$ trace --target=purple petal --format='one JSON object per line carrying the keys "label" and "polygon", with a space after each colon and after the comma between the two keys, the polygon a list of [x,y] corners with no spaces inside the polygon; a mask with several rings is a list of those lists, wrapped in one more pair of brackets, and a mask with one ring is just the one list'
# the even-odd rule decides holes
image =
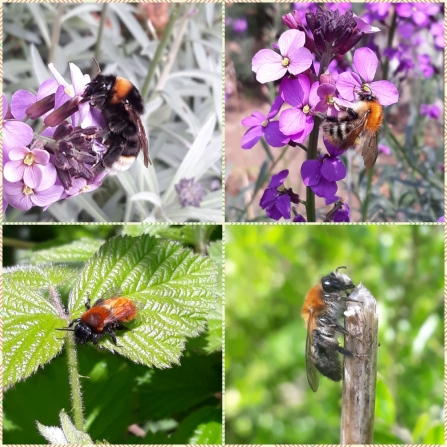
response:
{"label": "purple petal", "polygon": [[378,63],[378,59],[375,53],[369,48],[365,47],[357,49],[354,53],[353,60],[356,70],[365,81],[369,82],[373,81],[377,68]]}
{"label": "purple petal", "polygon": [[246,127],[250,127],[262,125],[262,124],[266,119],[266,118],[261,112],[257,111],[254,111],[250,117],[248,117],[244,118],[241,122],[242,125]]}
{"label": "purple petal", "polygon": [[270,119],[276,116],[282,106],[284,102],[283,98],[280,95],[275,98],[275,99],[267,116],[268,119]]}
{"label": "purple petal", "polygon": [[322,163],[318,160],[307,160],[302,164],[301,171],[301,175],[305,186],[310,186],[317,185],[321,179],[321,175],[320,171]]}
{"label": "purple petal", "polygon": [[282,98],[289,104],[295,107],[296,106],[301,107],[307,104],[309,93],[310,86],[310,82],[307,76],[302,75],[298,75],[297,79],[292,79],[287,77],[282,80],[280,87],[280,93]]}
{"label": "purple petal", "polygon": [[260,83],[264,83],[272,81],[279,79],[287,72],[287,68],[282,65],[282,56],[269,49],[264,49],[257,52],[253,58],[252,63],[252,69],[256,74],[256,78]]}
{"label": "purple petal", "polygon": [[336,84],[337,89],[342,97],[343,98],[350,101],[355,101],[357,97],[354,90],[360,90],[362,83],[359,77],[356,73],[345,72],[340,74]]}
{"label": "purple petal", "polygon": [[318,185],[312,186],[311,187],[312,190],[317,196],[325,198],[326,197],[330,197],[334,196],[337,190],[337,185],[335,182],[331,182],[327,180],[322,177]]}
{"label": "purple petal", "polygon": [[50,155],[49,154],[46,150],[40,149],[33,149],[33,151],[32,152],[36,163],[43,165],[47,165],[50,159]]}
{"label": "purple petal", "polygon": [[43,207],[47,206],[55,202],[61,198],[61,196],[64,192],[64,187],[57,185],[53,185],[52,187],[43,191],[39,191],[35,190],[35,194],[31,196],[31,200],[35,205]]}
{"label": "purple petal", "polygon": [[279,196],[278,200],[276,202],[276,207],[277,209],[285,219],[290,219],[290,208],[291,202],[290,197],[286,194]]}
{"label": "purple petal", "polygon": [[261,126],[256,126],[247,130],[243,137],[242,138],[241,143],[241,147],[244,149],[251,149],[259,140],[262,136],[265,129]]}
{"label": "purple petal", "polygon": [[4,120],[7,114],[8,110],[8,101],[5,95],[3,93],[2,98],[2,116],[3,120]]}
{"label": "purple petal", "polygon": [[288,67],[288,70],[291,74],[296,75],[303,72],[309,68],[312,64],[312,57],[310,52],[307,48],[299,48],[294,51],[290,56],[290,63]]}
{"label": "purple petal", "polygon": [[273,147],[281,147],[289,142],[290,138],[282,133],[279,128],[279,121],[274,121],[269,123],[265,129],[264,136],[265,139],[268,144]]}
{"label": "purple petal", "polygon": [[24,183],[28,186],[34,189],[38,187],[41,184],[43,176],[43,170],[44,168],[38,165],[33,165],[35,166],[25,166],[25,168],[23,178]]}
{"label": "purple petal", "polygon": [[302,222],[306,222],[305,218],[300,214],[298,214],[298,215],[294,217],[293,222],[297,222],[301,223]]}
{"label": "purple petal", "polygon": [[[374,27],[360,18],[354,15],[354,18],[356,22],[357,26],[357,28],[361,30],[362,32],[366,34],[370,34],[380,32],[380,28]],[[387,4],[388,8],[391,6]]]}
{"label": "purple petal", "polygon": [[5,121],[3,125],[3,146],[5,150],[9,151],[12,147],[19,146],[26,146],[32,141],[33,137],[33,132],[32,128],[28,125],[22,122],[18,121]]}
{"label": "purple petal", "polygon": [[278,193],[276,189],[272,189],[268,188],[264,191],[262,198],[261,196],[260,205],[262,209],[264,209],[271,206],[275,203],[276,199]]}
{"label": "purple petal", "polygon": [[289,173],[289,171],[287,170],[282,170],[277,174],[273,175],[268,187],[271,188],[277,188],[283,184]]}
{"label": "purple petal", "polygon": [[346,177],[346,168],[342,161],[335,157],[336,158],[326,158],[323,162],[321,169],[321,174],[326,180],[333,181],[340,181]]}
{"label": "purple petal", "polygon": [[374,94],[377,98],[380,104],[387,106],[398,102],[399,98],[399,93],[395,85],[389,81],[383,80],[381,81],[377,81],[370,84],[370,87]]}
{"label": "purple petal", "polygon": [[323,83],[319,85],[317,89],[317,95],[322,98],[326,97],[327,96],[331,96],[335,94],[336,90],[336,89],[335,85],[327,83]]}
{"label": "purple petal", "polygon": [[346,149],[341,150],[338,148],[340,147],[333,144],[328,140],[324,137],[323,136],[323,141],[329,154],[332,156],[330,157],[337,157],[341,155],[346,152]]}
{"label": "purple petal", "polygon": [[23,190],[24,184],[21,182],[11,183],[3,179],[4,198],[12,207],[22,210],[29,210],[33,205],[30,196],[32,195],[24,195]]}
{"label": "purple petal", "polygon": [[53,186],[55,183],[57,179],[57,173],[55,168],[53,164],[48,164],[42,168],[43,172],[43,176],[40,185],[36,187],[35,191],[42,191],[47,189]]}
{"label": "purple petal", "polygon": [[278,45],[280,50],[281,55],[286,56],[290,58],[289,50],[295,50],[300,48],[304,46],[305,40],[305,34],[301,31],[294,29],[283,32],[278,41]]}
{"label": "purple petal", "polygon": [[11,100],[11,112],[16,120],[21,120],[25,119],[28,115],[24,112],[30,105],[36,103],[36,96],[32,93],[26,90],[20,89],[13,94]]}
{"label": "purple petal", "polygon": [[282,218],[282,213],[276,208],[276,204],[273,204],[273,205],[267,208],[266,209],[266,213],[268,217],[277,221]]}
{"label": "purple petal", "polygon": [[83,73],[81,71],[78,66],[72,63],[69,64],[70,69],[71,79],[75,95],[79,96],[83,94],[86,86],[86,84]]}
{"label": "purple petal", "polygon": [[20,161],[10,161],[4,164],[4,177],[7,181],[12,182],[12,183],[21,181],[23,178],[24,173],[25,169],[25,166],[22,160],[18,160]]}
{"label": "purple petal", "polygon": [[39,86],[39,88],[37,94],[37,100],[43,99],[44,98],[56,92],[58,85],[58,83],[53,79],[49,79],[45,81]]}
{"label": "purple petal", "polygon": [[293,135],[304,130],[305,123],[306,119],[306,115],[302,111],[301,109],[295,108],[290,108],[283,111],[280,116],[279,121],[279,129],[283,134],[288,135]]}
{"label": "purple petal", "polygon": [[10,150],[8,155],[10,160],[14,160],[14,161],[18,160],[22,160],[31,152],[28,148],[24,147],[15,147]]}

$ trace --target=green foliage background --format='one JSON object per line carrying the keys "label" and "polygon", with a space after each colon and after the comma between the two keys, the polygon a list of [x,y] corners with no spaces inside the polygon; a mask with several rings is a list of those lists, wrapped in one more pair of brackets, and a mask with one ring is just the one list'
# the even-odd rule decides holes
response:
{"label": "green foliage background", "polygon": [[[221,304],[220,299],[209,316],[207,329],[198,337],[188,339],[179,364],[167,369],[151,368],[136,364],[126,358],[89,345],[77,346],[85,409],[86,429],[93,439],[118,444],[215,444],[221,442],[222,426],[222,369]],[[111,237],[121,234],[136,236],[147,233],[157,237],[175,240],[199,253],[210,256],[221,273],[222,227],[215,225],[188,226],[100,225],[82,226],[78,225],[12,226],[4,226],[4,265],[31,263],[56,262],[59,255],[66,261],[69,253],[73,262],[81,265],[98,249],[98,245]],[[64,348],[61,353],[30,377],[6,390],[4,404],[3,442],[10,444],[43,444],[44,440],[37,430],[36,421],[47,426],[59,426],[59,412],[64,408],[72,418],[66,352]],[[136,423],[147,432],[143,438],[129,434],[128,426]],[[69,285],[60,288],[63,297],[68,297]],[[219,295],[222,283],[219,278]]]}
{"label": "green foliage background", "polygon": [[304,355],[306,332],[300,314],[305,294],[325,274],[342,264],[348,267],[347,272],[356,284],[362,282],[376,298],[379,317],[379,342],[374,443],[399,443],[442,444],[444,440],[443,415],[444,390],[443,379],[444,357],[443,329],[444,309],[444,269],[443,226],[389,226],[226,226],[226,401],[226,443],[245,444],[337,444],[339,440],[339,427],[341,404],[341,384],[321,378],[319,391],[314,394],[307,384]]}

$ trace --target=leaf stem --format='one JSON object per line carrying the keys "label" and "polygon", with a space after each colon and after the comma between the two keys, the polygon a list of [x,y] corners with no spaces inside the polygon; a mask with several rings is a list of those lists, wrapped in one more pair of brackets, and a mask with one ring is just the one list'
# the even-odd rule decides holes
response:
{"label": "leaf stem", "polygon": [[365,197],[362,208],[362,222],[366,222],[369,203],[370,193],[372,182],[373,174],[374,170],[370,169],[371,170],[368,170],[367,184],[366,186]]}
{"label": "leaf stem", "polygon": [[83,406],[81,389],[80,376],[78,372],[79,367],[78,363],[76,345],[73,332],[68,332],[67,337],[66,348],[69,379],[71,389],[72,411],[73,409],[74,424],[78,430],[83,431],[84,427]]}

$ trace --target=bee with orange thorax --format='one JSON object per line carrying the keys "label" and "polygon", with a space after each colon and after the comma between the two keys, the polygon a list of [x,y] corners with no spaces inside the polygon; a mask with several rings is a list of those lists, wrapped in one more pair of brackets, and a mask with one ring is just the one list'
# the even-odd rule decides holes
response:
{"label": "bee with orange thorax", "polygon": [[336,332],[350,335],[345,328],[337,324],[337,320],[342,316],[345,309],[345,302],[350,300],[347,291],[356,288],[348,275],[341,273],[337,270],[347,267],[338,267],[336,270],[323,277],[320,282],[311,288],[305,297],[302,314],[307,329],[306,346],[306,366],[308,382],[312,390],[316,393],[319,383],[319,377],[317,371],[334,381],[341,381],[342,375],[339,353],[353,358],[353,353],[340,346],[336,336]]}
{"label": "bee with orange thorax", "polygon": [[377,136],[383,121],[383,111],[382,106],[371,91],[365,92],[361,90],[358,94],[358,99],[351,108],[346,108],[339,117],[334,117],[318,114],[317,115],[324,120],[322,126],[323,131],[329,142],[339,147],[340,150],[345,150],[356,144],[361,145],[361,151],[366,169],[371,169],[375,164],[378,155]]}

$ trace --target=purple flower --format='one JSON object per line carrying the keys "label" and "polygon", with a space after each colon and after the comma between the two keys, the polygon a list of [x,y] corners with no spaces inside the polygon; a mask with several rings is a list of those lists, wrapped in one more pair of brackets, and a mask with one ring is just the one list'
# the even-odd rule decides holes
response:
{"label": "purple flower", "polygon": [[422,104],[421,107],[421,115],[425,115],[432,119],[438,119],[440,115],[440,109],[434,104]]}
{"label": "purple flower", "polygon": [[8,102],[6,97],[3,93],[2,99],[3,105],[2,111],[3,119],[3,147],[4,155],[9,153],[10,150],[14,147],[27,146],[33,139],[33,129],[28,125],[14,119],[6,119],[8,111]]}
{"label": "purple flower", "polygon": [[391,149],[389,147],[382,144],[378,144],[378,150],[386,155],[390,155],[391,153]]}
{"label": "purple flower", "polygon": [[372,23],[373,20],[383,21],[388,15],[388,13],[391,7],[391,3],[379,3],[375,4],[369,3],[365,3],[365,7],[367,14],[363,17],[367,19],[368,23]]}
{"label": "purple flower", "polygon": [[241,145],[243,149],[251,149],[259,140],[263,136],[268,144],[273,147],[281,147],[289,142],[290,138],[282,133],[279,129],[279,121],[270,121],[270,119],[276,116],[283,103],[282,97],[278,96],[273,103],[269,113],[266,118],[261,112],[255,111],[250,117],[244,118],[241,122],[243,126],[249,127],[249,128],[242,138]]}
{"label": "purple flower", "polygon": [[317,90],[319,83],[315,82],[310,89],[310,82],[307,76],[303,75],[298,75],[296,79],[286,78],[282,81],[280,88],[280,94],[285,101],[294,107],[284,110],[281,114],[279,120],[279,129],[283,134],[287,135],[294,141],[298,143],[302,143],[312,131],[314,125],[314,121],[313,117],[310,113],[311,109],[318,103],[319,99],[317,94]]}
{"label": "purple flower", "polygon": [[434,36],[435,42],[435,46],[439,49],[443,49],[444,47],[444,24],[442,21],[438,22],[433,23],[430,29],[430,34]]}
{"label": "purple flower", "polygon": [[445,222],[445,217],[443,216],[441,217],[436,221],[439,222]]}
{"label": "purple flower", "polygon": [[304,223],[306,222],[306,219],[300,214],[298,214],[294,217],[293,222]]}
{"label": "purple flower", "polygon": [[289,171],[288,170],[284,170],[273,176],[260,201],[260,205],[262,209],[265,209],[267,215],[271,218],[278,221],[282,217],[289,220],[290,216],[291,201],[296,204],[299,203],[299,196],[293,192],[291,188],[288,189],[283,186],[284,182],[288,175]]}
{"label": "purple flower", "polygon": [[247,20],[246,18],[236,18],[233,23],[233,31],[237,33],[242,33],[246,31],[248,27]]}
{"label": "purple flower", "polygon": [[253,58],[252,63],[252,69],[256,74],[256,79],[263,84],[267,82],[276,80],[282,77],[288,72],[294,75],[301,73],[308,69],[312,63],[312,56],[308,49],[303,47],[305,42],[305,33],[295,29],[292,29],[284,32],[278,40],[279,54],[269,49],[264,49],[257,52]]}
{"label": "purple flower", "polygon": [[195,181],[194,178],[189,179],[183,178],[185,179],[181,179],[179,183],[174,186],[176,190],[182,207],[190,206],[199,207],[206,193],[205,189],[200,183]]}
{"label": "purple flower", "polygon": [[343,202],[343,203],[340,208],[336,211],[335,212],[333,216],[333,222],[350,222],[350,209],[347,203]]}
{"label": "purple flower", "polygon": [[25,184],[31,188],[35,188],[39,186],[42,180],[43,174],[43,166],[45,166],[49,163],[50,156],[48,152],[44,150],[36,148],[31,150],[26,147],[15,147],[10,150],[8,156],[10,160],[4,166],[4,178],[10,182],[17,182],[23,180]]}
{"label": "purple flower", "polygon": [[21,181],[12,183],[5,180],[3,182],[4,200],[9,204],[15,208],[23,210],[28,210],[34,206],[46,207],[60,199],[65,189],[60,185],[55,184],[57,177],[56,170],[52,164],[47,164],[43,170],[43,175],[41,183],[36,188],[32,188]]}
{"label": "purple flower", "polygon": [[438,13],[440,9],[439,5],[433,4],[426,4],[404,3],[399,3],[395,5],[396,10],[396,14],[401,17],[408,18],[412,18],[415,24],[420,27],[424,27],[428,25],[431,17]]}
{"label": "purple flower", "polygon": [[336,182],[346,178],[346,167],[338,157],[346,151],[340,151],[338,147],[331,144],[328,141],[324,140],[325,145],[328,151],[328,154],[320,155],[317,160],[306,160],[301,167],[301,175],[305,185],[310,187],[317,196],[327,198],[333,198],[337,190],[337,186]]}
{"label": "purple flower", "polygon": [[423,55],[418,55],[417,57],[419,64],[419,68],[420,70],[426,78],[429,78],[433,76],[434,72],[434,68],[431,62],[431,57],[427,54],[421,54]]}
{"label": "purple flower", "polygon": [[336,84],[338,90],[343,98],[351,101],[355,101],[357,91],[361,90],[365,92],[372,92],[378,100],[380,104],[385,106],[393,104],[397,102],[399,98],[399,92],[393,83],[385,80],[372,82],[376,72],[378,64],[378,59],[374,52],[367,47],[357,49],[354,53],[353,60],[354,67],[357,73],[346,72],[340,74]]}

